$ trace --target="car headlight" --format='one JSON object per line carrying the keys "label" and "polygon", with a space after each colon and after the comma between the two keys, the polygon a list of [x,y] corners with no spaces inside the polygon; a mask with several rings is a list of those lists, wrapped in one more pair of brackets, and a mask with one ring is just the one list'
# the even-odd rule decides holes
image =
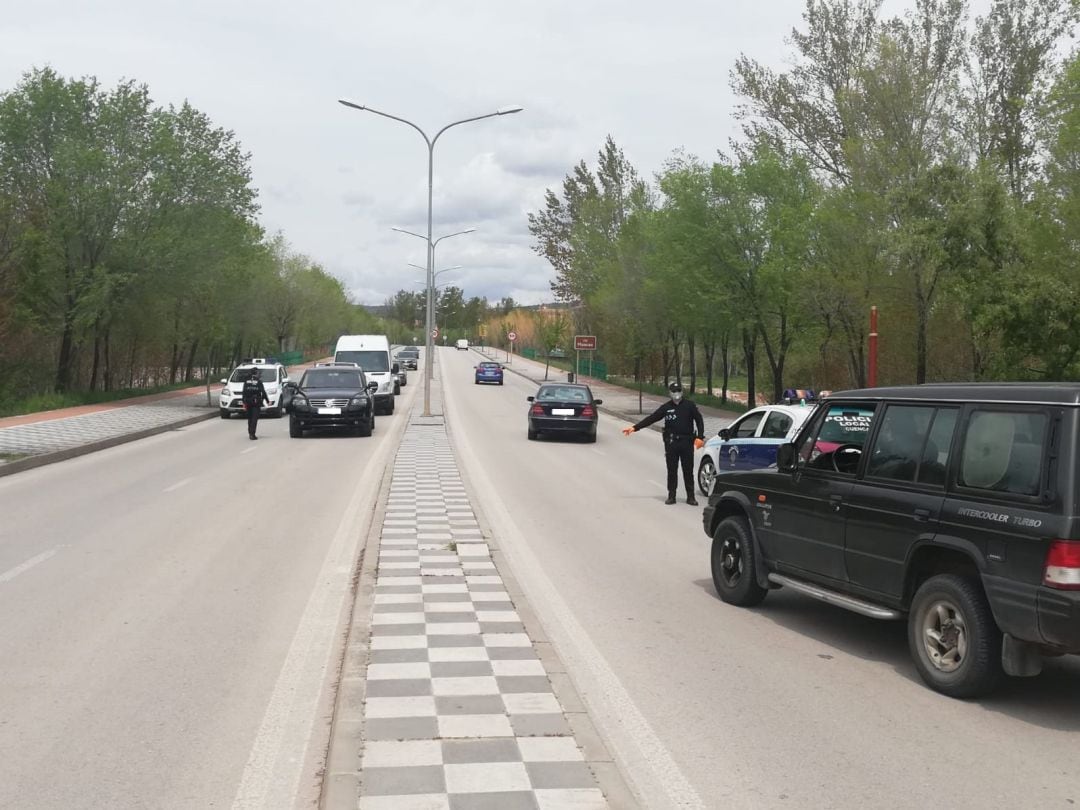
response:
{"label": "car headlight", "polygon": [[362,406],[368,404],[368,398],[365,394],[361,394],[352,397],[349,401],[349,404],[353,406]]}
{"label": "car headlight", "polygon": [[302,394],[295,394],[290,402],[293,407],[301,406],[299,407],[309,407],[310,404],[306,396]]}

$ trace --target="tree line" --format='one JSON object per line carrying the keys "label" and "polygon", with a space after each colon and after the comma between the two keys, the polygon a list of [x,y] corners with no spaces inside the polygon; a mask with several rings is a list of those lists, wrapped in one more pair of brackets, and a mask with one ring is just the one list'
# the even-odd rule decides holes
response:
{"label": "tree line", "polygon": [[881,353],[879,383],[919,383],[930,380],[1077,379],[1080,375],[1080,144],[1080,56],[1062,53],[1078,17],[1071,0],[994,0],[988,15],[971,19],[965,0],[920,0],[903,16],[882,18],[880,0],[807,0],[801,25],[790,33],[789,69],[778,72],[743,54],[731,71],[743,136],[711,161],[676,151],[652,179],[643,178],[610,136],[599,152],[595,168],[581,160],[528,220],[536,251],[553,266],[555,297],[573,304],[574,331],[596,334],[609,365],[639,377],[704,377],[726,397],[730,374],[745,374],[750,402],[761,391],[777,399],[785,386],[835,388],[866,385],[869,307],[880,309]]}
{"label": "tree line", "polygon": [[129,80],[107,89],[94,78],[68,79],[47,68],[30,71],[16,87],[0,95],[0,376],[5,380],[5,398],[14,399],[48,391],[73,392],[167,385],[226,368],[242,357],[324,346],[342,333],[370,328],[374,318],[350,302],[342,283],[309,258],[292,250],[282,235],[267,235],[257,223],[257,192],[252,183],[250,159],[235,136],[189,104],[156,106],[146,86]]}

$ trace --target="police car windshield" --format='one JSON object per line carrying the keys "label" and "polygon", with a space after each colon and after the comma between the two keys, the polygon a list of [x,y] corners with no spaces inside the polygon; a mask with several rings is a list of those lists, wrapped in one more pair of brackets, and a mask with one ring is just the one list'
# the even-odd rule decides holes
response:
{"label": "police car windshield", "polygon": [[[259,368],[260,378],[264,383],[275,382],[277,378],[277,368]],[[251,367],[246,368],[239,368],[234,371],[230,381],[238,383],[246,380],[250,377],[251,371]]]}
{"label": "police car windshield", "polygon": [[362,387],[360,371],[344,369],[313,369],[305,372],[301,382],[301,387],[309,389],[329,388],[342,389],[358,389]]}
{"label": "police car windshield", "polygon": [[389,372],[388,355],[385,351],[343,351],[336,352],[335,360],[339,362],[353,362],[360,366],[365,372]]}

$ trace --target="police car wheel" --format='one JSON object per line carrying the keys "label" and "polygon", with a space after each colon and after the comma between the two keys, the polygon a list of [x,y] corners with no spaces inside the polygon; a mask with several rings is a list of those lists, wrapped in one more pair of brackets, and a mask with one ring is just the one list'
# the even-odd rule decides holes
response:
{"label": "police car wheel", "polygon": [[705,456],[700,463],[697,476],[698,487],[702,493],[707,496],[711,494],[711,487],[716,474],[715,466],[711,457]]}
{"label": "police car wheel", "polygon": [[289,433],[291,438],[302,438],[303,432],[299,420],[291,416],[289,424]]}
{"label": "police car wheel", "polygon": [[226,419],[226,420],[230,418],[230,412],[226,409],[222,408],[218,410],[221,419]]}

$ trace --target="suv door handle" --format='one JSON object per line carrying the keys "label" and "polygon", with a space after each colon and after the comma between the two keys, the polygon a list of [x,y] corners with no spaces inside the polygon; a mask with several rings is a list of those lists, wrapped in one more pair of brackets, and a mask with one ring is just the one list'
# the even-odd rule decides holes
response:
{"label": "suv door handle", "polygon": [[914,517],[916,521],[921,522],[927,522],[930,517],[930,509],[914,509]]}
{"label": "suv door handle", "polygon": [[838,494],[830,495],[830,502],[832,506],[834,512],[840,511],[842,504],[843,496]]}

